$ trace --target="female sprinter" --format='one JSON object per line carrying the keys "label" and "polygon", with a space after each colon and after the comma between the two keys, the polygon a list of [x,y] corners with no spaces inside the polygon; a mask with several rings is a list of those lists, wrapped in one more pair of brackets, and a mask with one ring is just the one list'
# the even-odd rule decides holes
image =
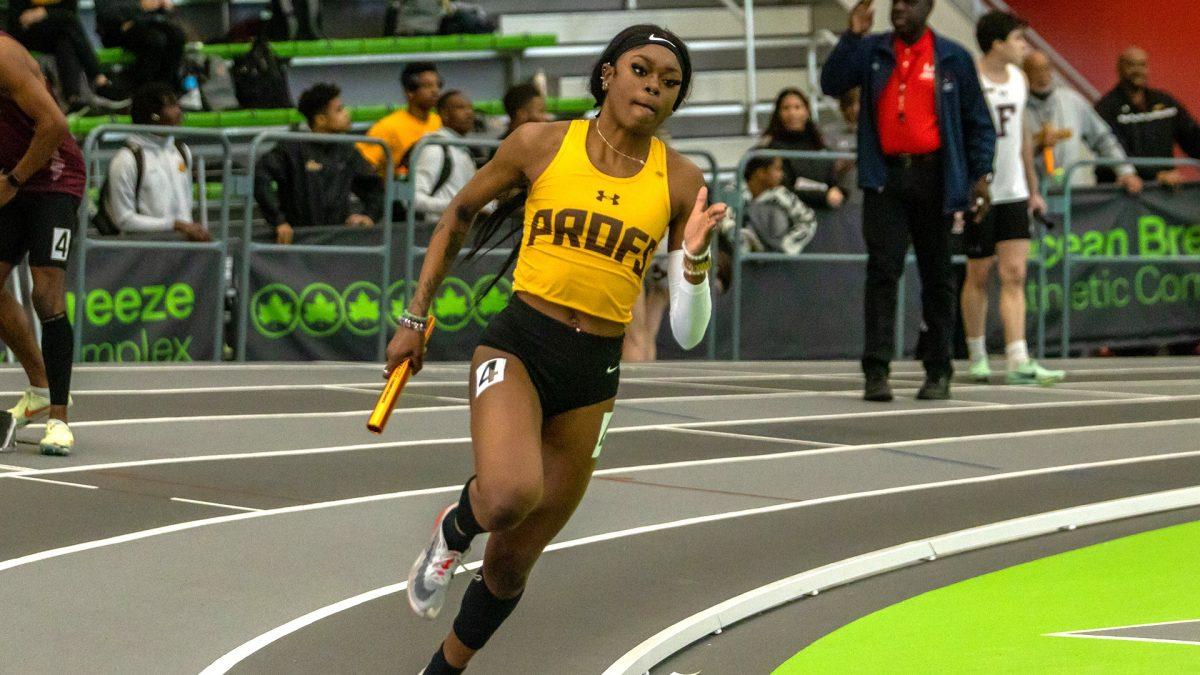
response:
{"label": "female sprinter", "polygon": [[[675,34],[654,25],[626,28],[612,40],[591,72],[590,90],[601,108],[596,120],[522,124],[500,147],[495,157],[459,192],[437,225],[412,299],[387,350],[389,372],[407,358],[419,370],[423,353],[422,333],[431,299],[458,253],[474,217],[493,198],[522,185],[529,185],[514,277],[515,292],[508,308],[491,321],[471,359],[471,427],[476,475],[467,481],[459,499],[438,515],[432,539],[413,566],[408,585],[409,604],[418,615],[431,619],[439,613],[452,575],[476,535],[489,531],[482,569],[469,584],[451,631],[424,671],[425,675],[460,672],[517,605],[534,562],[570,517],[585,493],[613,411],[618,386],[622,336],[649,262],[662,238],[669,237],[671,321],[676,340],[687,349],[702,339],[711,309],[707,275],[711,237],[726,208],[722,203],[706,208],[707,193],[700,169],[653,136],[686,96],[692,76],[688,48]],[[480,234],[486,239],[508,215],[502,207],[482,225]]]}

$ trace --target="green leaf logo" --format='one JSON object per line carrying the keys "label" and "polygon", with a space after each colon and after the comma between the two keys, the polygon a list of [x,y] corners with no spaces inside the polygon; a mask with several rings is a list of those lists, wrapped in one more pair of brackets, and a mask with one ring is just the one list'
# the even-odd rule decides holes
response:
{"label": "green leaf logo", "polygon": [[451,287],[446,287],[443,293],[434,301],[434,313],[439,319],[443,317],[460,317],[467,314],[467,300],[466,296],[458,293]]}
{"label": "green leaf logo", "polygon": [[277,324],[288,324],[292,321],[293,313],[293,306],[289,303],[285,303],[278,293],[272,293],[266,303],[260,303],[258,306],[258,314],[259,322],[264,325]]}
{"label": "green leaf logo", "polygon": [[478,308],[479,313],[485,316],[494,316],[504,309],[507,305],[509,300],[507,294],[502,291],[499,287],[494,287],[479,301]]}
{"label": "green leaf logo", "polygon": [[304,308],[304,322],[307,324],[330,324],[336,322],[338,314],[336,303],[329,300],[324,293],[318,292],[315,296]]}
{"label": "green leaf logo", "polygon": [[348,317],[351,322],[356,324],[372,322],[378,322],[380,315],[379,304],[369,298],[366,292],[360,290],[357,294],[354,300],[347,305],[347,309]]}
{"label": "green leaf logo", "polygon": [[406,304],[402,298],[397,298],[390,301],[390,316],[392,319],[393,323],[397,322],[405,309]]}

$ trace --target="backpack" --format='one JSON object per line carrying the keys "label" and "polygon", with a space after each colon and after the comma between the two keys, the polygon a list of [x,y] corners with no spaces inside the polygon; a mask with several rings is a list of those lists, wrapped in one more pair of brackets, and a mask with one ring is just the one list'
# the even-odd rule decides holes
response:
{"label": "backpack", "polygon": [[[448,180],[453,170],[453,161],[451,156],[450,147],[446,145],[439,145],[443,153],[442,163],[438,177],[435,182],[430,191],[430,195],[436,194],[445,184]],[[415,145],[407,150],[401,158],[398,166],[408,169],[410,167],[412,152],[415,147]]]}
{"label": "backpack", "polygon": [[[91,223],[103,236],[116,236],[122,233],[120,229],[112,219],[109,210],[109,205],[111,201],[109,177],[107,174],[101,185],[96,213],[92,219]],[[142,185],[145,165],[144,152],[142,146],[136,143],[127,142],[124,147],[130,150],[135,160],[134,211],[138,211],[140,204],[140,189]],[[191,149],[179,139],[175,139],[175,146],[183,158],[189,174],[193,168]]]}
{"label": "backpack", "polygon": [[498,23],[495,17],[491,16],[483,9],[477,5],[464,3],[454,2],[448,12],[443,16],[439,25],[439,33],[446,35],[465,34],[488,34],[496,32],[498,28]]}
{"label": "backpack", "polygon": [[249,51],[236,57],[233,61],[232,77],[237,100],[241,107],[250,109],[269,108],[291,108],[293,105],[288,84],[285,62],[274,54],[265,33],[260,33],[255,39]]}
{"label": "backpack", "polygon": [[438,34],[444,16],[451,11],[450,4],[447,0],[389,0],[385,14],[384,23],[384,36],[409,36]]}

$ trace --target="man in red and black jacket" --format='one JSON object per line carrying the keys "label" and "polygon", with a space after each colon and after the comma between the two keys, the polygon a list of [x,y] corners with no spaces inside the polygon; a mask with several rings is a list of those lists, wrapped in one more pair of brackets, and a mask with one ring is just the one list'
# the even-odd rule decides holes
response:
{"label": "man in red and black jacket", "polygon": [[972,58],[963,47],[928,30],[927,23],[934,0],[892,0],[891,18],[894,32],[867,36],[873,21],[873,0],[864,0],[852,9],[849,30],[843,34],[822,71],[821,82],[824,93],[836,97],[855,87],[862,86],[858,134],[859,185],[864,190],[863,229],[869,257],[865,294],[865,332],[862,365],[866,379],[864,398],[870,401],[892,401],[893,395],[887,380],[895,348],[894,332],[898,285],[910,240],[915,249],[922,288],[924,364],[927,377],[916,397],[923,399],[949,399],[952,347],[956,315],[956,290],[951,261],[951,226],[964,212],[979,221],[986,212],[997,137]]}

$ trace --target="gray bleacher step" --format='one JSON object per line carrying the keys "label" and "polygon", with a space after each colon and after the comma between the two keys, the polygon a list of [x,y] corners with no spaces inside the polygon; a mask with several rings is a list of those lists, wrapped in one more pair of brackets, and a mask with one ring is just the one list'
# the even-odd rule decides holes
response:
{"label": "gray bleacher step", "polygon": [[[660,25],[673,31],[686,40],[701,38],[716,38],[739,39],[745,35],[744,22],[725,7],[707,9],[698,8],[589,12],[510,14],[501,17],[500,32],[506,34],[533,33],[556,33],[560,45],[605,42],[621,30],[633,24],[648,23]],[[812,10],[806,4],[777,7],[764,7],[755,11],[755,35],[761,37],[795,37],[809,34],[813,31]]]}

